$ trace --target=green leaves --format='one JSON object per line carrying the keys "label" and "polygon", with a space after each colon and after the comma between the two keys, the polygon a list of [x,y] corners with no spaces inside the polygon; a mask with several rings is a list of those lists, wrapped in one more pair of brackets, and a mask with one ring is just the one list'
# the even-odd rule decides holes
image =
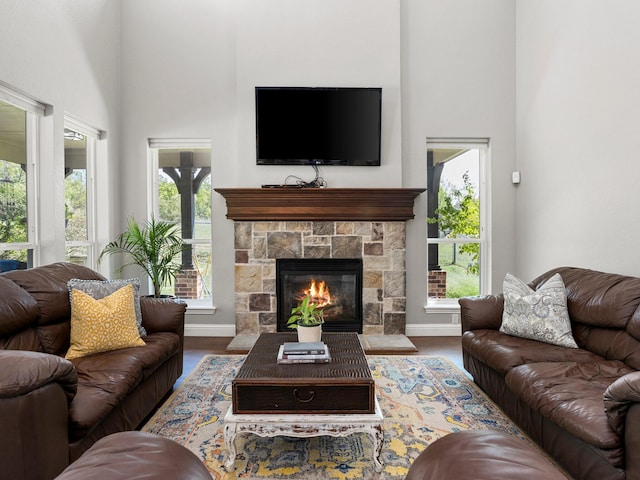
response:
{"label": "green leaves", "polygon": [[307,294],[298,306],[293,308],[287,323],[288,328],[296,329],[298,325],[305,326],[314,326],[324,324],[323,309],[316,304],[311,303],[311,297]]}
{"label": "green leaves", "polygon": [[178,232],[178,226],[171,222],[152,219],[141,226],[131,217],[128,221],[128,228],[113,241],[106,245],[99,257],[99,263],[105,255],[123,253],[130,256],[130,260],[115,271],[119,272],[132,265],[137,265],[143,268],[152,281],[155,297],[159,297],[163,286],[169,283],[181,269],[181,265],[173,260],[184,250],[184,243]]}

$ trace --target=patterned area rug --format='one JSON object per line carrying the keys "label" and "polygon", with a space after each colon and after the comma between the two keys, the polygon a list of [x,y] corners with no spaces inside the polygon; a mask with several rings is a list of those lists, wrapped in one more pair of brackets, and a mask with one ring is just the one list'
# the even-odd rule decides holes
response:
{"label": "patterned area rug", "polygon": [[376,393],[385,418],[384,425],[385,434],[382,456],[384,467],[381,473],[375,472],[372,456],[373,445],[369,435],[356,434],[346,437],[318,437],[307,439],[286,437],[264,438],[253,435],[239,435],[236,440],[238,454],[233,472],[226,472],[223,466],[227,454],[223,438],[223,419],[231,403],[231,381],[245,357],[241,355],[207,355],[145,426],[143,430],[170,438],[187,447],[202,459],[215,479],[283,479],[294,480],[337,479],[403,479],[413,461],[428,444],[449,433],[467,429],[495,429],[526,438],[519,430],[473,383],[468,377],[445,358],[420,356],[368,356],[369,364],[376,382]]}

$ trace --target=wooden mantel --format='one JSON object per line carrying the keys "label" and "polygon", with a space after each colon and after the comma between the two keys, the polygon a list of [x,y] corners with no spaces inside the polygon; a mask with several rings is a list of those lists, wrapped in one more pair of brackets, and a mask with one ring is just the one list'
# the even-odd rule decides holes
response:
{"label": "wooden mantel", "polygon": [[239,221],[311,221],[406,221],[414,218],[413,208],[415,198],[427,189],[421,188],[218,188],[214,189],[225,198],[227,206],[227,218]]}

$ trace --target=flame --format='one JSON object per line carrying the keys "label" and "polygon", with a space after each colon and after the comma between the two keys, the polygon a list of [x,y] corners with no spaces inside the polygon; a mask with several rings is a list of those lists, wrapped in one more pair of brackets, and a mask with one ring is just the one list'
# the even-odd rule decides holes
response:
{"label": "flame", "polygon": [[332,303],[330,293],[328,287],[324,281],[320,281],[316,283],[315,279],[312,279],[308,289],[304,289],[304,296],[311,296],[311,302],[319,306],[317,307],[324,307]]}

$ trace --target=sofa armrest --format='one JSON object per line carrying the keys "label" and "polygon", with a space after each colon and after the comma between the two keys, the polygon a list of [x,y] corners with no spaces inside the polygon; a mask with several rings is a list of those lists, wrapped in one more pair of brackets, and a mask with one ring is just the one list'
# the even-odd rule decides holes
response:
{"label": "sofa armrest", "polygon": [[77,386],[77,373],[72,362],[61,357],[45,353],[16,350],[0,350],[0,398],[8,398],[21,396],[52,383],[59,383],[69,403],[76,394]]}
{"label": "sofa armrest", "polygon": [[501,327],[504,304],[504,299],[502,294],[498,295],[491,295],[459,298],[459,304],[461,308],[461,323],[463,332],[470,330],[481,329],[493,329],[497,330]]}
{"label": "sofa armrest", "polygon": [[69,405],[75,395],[77,387],[77,374],[73,363],[59,356],[37,352],[13,350],[0,350],[0,443],[0,463],[3,467],[3,477],[18,480],[53,478],[69,464],[69,441],[68,437]]}
{"label": "sofa armrest", "polygon": [[604,401],[605,411],[611,426],[618,435],[623,435],[628,410],[634,403],[640,403],[640,371],[627,374],[619,378],[608,387],[604,394]]}
{"label": "sofa armrest", "polygon": [[142,317],[142,323],[148,333],[161,332],[174,332],[181,336],[184,336],[184,326],[186,307],[186,303],[180,300],[168,298],[141,297],[140,302]]}

